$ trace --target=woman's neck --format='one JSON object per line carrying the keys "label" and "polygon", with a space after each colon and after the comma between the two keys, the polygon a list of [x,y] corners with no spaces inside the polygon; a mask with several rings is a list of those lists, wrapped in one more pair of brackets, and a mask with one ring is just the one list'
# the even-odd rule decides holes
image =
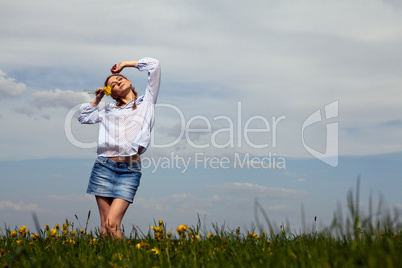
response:
{"label": "woman's neck", "polygon": [[131,90],[125,97],[121,97],[119,98],[120,100],[120,104],[119,102],[118,106],[123,107],[132,100],[135,99],[135,96],[133,92]]}

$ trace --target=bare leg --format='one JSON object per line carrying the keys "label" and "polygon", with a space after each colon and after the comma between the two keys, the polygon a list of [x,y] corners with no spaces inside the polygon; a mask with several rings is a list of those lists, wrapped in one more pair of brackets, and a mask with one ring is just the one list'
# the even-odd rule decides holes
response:
{"label": "bare leg", "polygon": [[121,239],[122,239],[123,235],[121,231],[121,222],[130,204],[128,201],[122,199],[116,198],[115,198],[112,203],[107,217],[107,223],[106,227],[108,232],[113,238],[117,237]]}
{"label": "bare leg", "polygon": [[117,237],[121,239],[123,235],[121,231],[121,222],[130,203],[127,201],[122,199],[116,198],[115,199],[96,196],[96,198],[101,218],[101,233],[109,234],[113,238]]}
{"label": "bare leg", "polygon": [[106,226],[107,220],[107,216],[109,212],[111,204],[112,204],[113,198],[104,197],[96,196],[96,199],[99,211],[101,223],[100,233],[105,235],[107,234],[107,230]]}

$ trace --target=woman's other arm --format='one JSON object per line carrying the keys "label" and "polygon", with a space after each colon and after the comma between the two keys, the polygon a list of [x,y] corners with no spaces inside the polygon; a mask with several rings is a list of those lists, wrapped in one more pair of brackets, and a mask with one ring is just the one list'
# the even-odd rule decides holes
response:
{"label": "woman's other arm", "polygon": [[82,124],[91,124],[100,122],[99,115],[99,111],[97,107],[99,104],[104,95],[103,90],[103,88],[97,88],[95,91],[96,95],[95,99],[89,103],[85,103],[80,107],[79,112],[78,121]]}

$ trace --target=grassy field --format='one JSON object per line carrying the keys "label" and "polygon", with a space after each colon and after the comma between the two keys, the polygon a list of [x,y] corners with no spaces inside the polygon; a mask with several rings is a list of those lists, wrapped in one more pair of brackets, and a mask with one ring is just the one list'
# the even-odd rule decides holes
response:
{"label": "grassy field", "polygon": [[200,222],[193,226],[179,225],[173,233],[165,231],[169,228],[160,220],[145,233],[134,230],[121,241],[99,236],[96,231],[77,228],[67,220],[62,225],[46,226],[34,233],[23,226],[12,229],[7,227],[0,231],[0,265],[4,267],[271,267],[402,267],[402,239],[401,224],[397,212],[384,214],[380,203],[375,213],[370,212],[366,217],[358,210],[358,189],[355,196],[350,192],[348,196],[349,210],[345,218],[340,211],[336,211],[331,225],[319,232],[311,232],[291,233],[288,229],[275,228],[257,202],[255,208],[263,217],[268,230],[264,232],[262,224],[257,224],[256,230],[248,231],[238,229],[230,230],[223,226],[215,226],[210,232],[203,229]]}

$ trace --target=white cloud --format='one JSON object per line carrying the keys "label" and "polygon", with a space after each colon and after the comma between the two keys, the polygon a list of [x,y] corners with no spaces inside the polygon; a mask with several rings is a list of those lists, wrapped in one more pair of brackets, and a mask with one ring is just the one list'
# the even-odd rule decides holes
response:
{"label": "white cloud", "polygon": [[65,108],[70,109],[76,105],[87,102],[91,100],[90,96],[84,92],[75,92],[71,90],[63,90],[57,89],[53,91],[39,91],[33,93],[29,102],[38,109],[49,108]]}
{"label": "white cloud", "polygon": [[36,204],[26,204],[22,202],[16,203],[15,203],[8,201],[0,201],[0,210],[6,210],[21,211],[25,211],[34,212],[32,211],[39,212],[44,212],[44,209],[38,208],[40,207]]}
{"label": "white cloud", "polygon": [[[80,104],[92,101],[88,93],[82,92],[77,92],[70,90],[64,90],[56,89],[53,91],[37,91],[30,95],[25,105],[21,105],[13,109],[21,114],[31,116],[35,115],[41,118],[46,120],[50,120],[55,115],[54,110],[50,113],[47,109],[59,109],[63,110],[70,109]],[[38,112],[42,112],[42,114],[38,114]]]}
{"label": "white cloud", "polygon": [[27,86],[23,83],[19,83],[15,82],[15,78],[7,77],[6,73],[1,70],[0,71],[0,95],[2,96],[2,100],[4,98],[15,98],[19,97],[24,94],[27,90]]}
{"label": "white cloud", "polygon": [[401,21],[399,17],[399,11],[386,4],[382,1],[374,0],[365,1],[361,0],[348,1],[342,2],[329,0],[317,2],[310,1],[309,3],[303,0],[298,0],[294,1],[286,2],[279,8],[279,14],[272,12],[272,16],[265,16],[270,28],[282,31],[341,36],[357,40],[372,42],[381,42],[400,39],[401,34]]}

